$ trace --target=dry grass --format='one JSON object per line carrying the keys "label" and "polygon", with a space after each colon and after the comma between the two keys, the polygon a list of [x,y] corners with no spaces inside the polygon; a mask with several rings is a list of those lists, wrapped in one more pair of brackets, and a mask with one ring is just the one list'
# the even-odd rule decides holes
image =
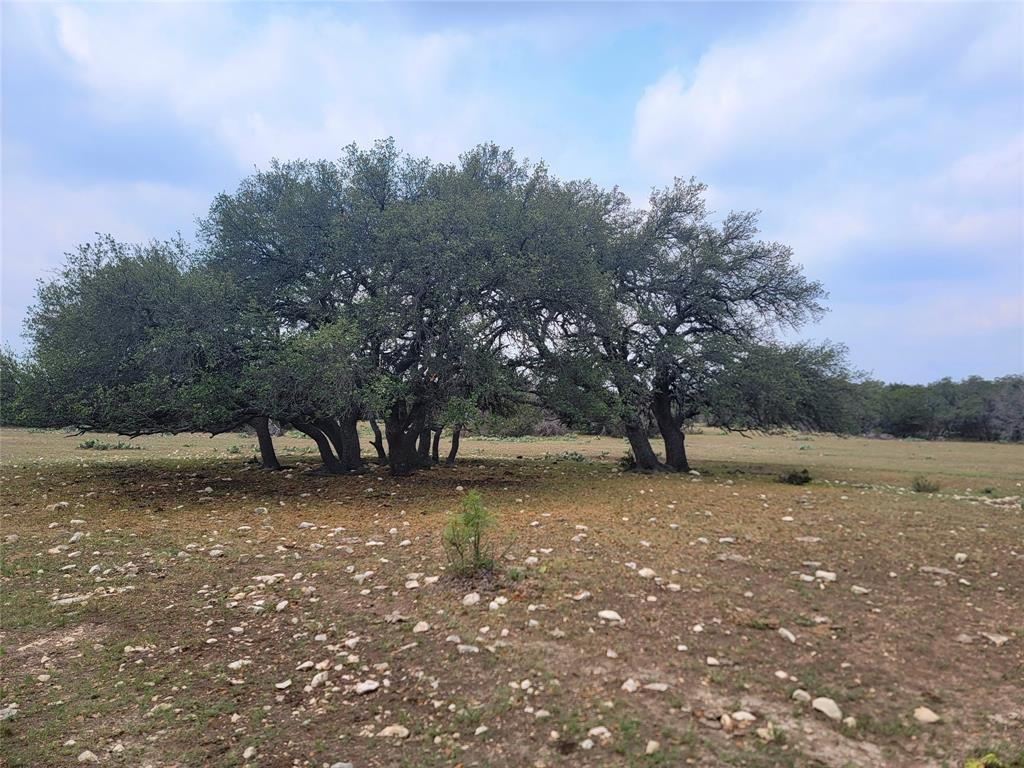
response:
{"label": "dry grass", "polygon": [[[397,482],[381,473],[339,478],[305,474],[315,464],[306,440],[279,440],[289,471],[268,474],[246,464],[254,441],[235,435],[140,438],[143,451],[80,451],[77,438],[7,429],[2,435],[3,531],[2,585],[0,707],[17,701],[20,713],[0,726],[0,761],[9,766],[69,765],[86,748],[110,765],[320,766],[347,760],[358,766],[681,765],[961,765],[968,755],[994,748],[1008,765],[1024,747],[1024,518],[1019,501],[993,504],[989,497],[1021,494],[1021,446],[695,435],[688,442],[702,477],[622,475],[613,466],[625,445],[606,437],[514,442],[467,439],[461,465]],[[504,576],[468,584],[445,575],[440,536],[447,515],[463,496],[459,488],[479,488],[514,542]],[[796,686],[834,699],[857,726],[835,724],[789,698]],[[751,728],[727,734],[711,719],[741,707],[758,717]],[[783,470],[807,466],[816,482],[794,487],[773,481]],[[920,474],[940,481],[941,494],[914,494],[908,486]],[[586,752],[580,745],[594,727],[607,727],[612,739]],[[943,721],[926,727],[912,718],[916,706],[933,708]],[[306,690],[317,670],[297,666],[328,661],[328,682]],[[626,679],[667,685],[667,690],[622,691]],[[372,736],[393,723],[410,729],[406,740]],[[353,685],[372,677],[382,686],[370,694],[356,695]],[[781,736],[767,742],[752,732],[771,721]],[[836,572],[836,582],[800,580],[818,569]],[[473,588],[483,595],[478,606],[464,607],[460,598]],[[598,620],[602,608],[622,614],[622,626]],[[285,578],[264,587],[253,577],[277,573]],[[459,654],[452,633],[480,652]],[[566,451],[604,462],[558,459]],[[797,636],[792,644],[776,632],[781,626]],[[659,751],[645,755],[648,740],[660,741]],[[509,602],[488,611],[496,596]]]}

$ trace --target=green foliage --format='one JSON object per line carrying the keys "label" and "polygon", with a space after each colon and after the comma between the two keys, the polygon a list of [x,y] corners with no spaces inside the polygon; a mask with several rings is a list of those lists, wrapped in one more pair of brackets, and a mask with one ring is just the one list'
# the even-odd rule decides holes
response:
{"label": "green foliage", "polygon": [[24,359],[0,355],[0,417],[4,422],[131,434],[189,431],[226,432],[269,419],[313,436],[328,469],[332,451],[359,456],[355,419],[373,416],[382,426],[392,471],[401,475],[425,464],[416,442],[446,426],[514,437],[573,429],[629,436],[642,470],[662,462],[648,444],[653,425],[665,440],[664,462],[685,471],[684,431],[697,420],[727,430],[770,430],[782,427],[849,432],[882,429],[896,435],[1024,438],[1024,379],[946,381],[920,389],[856,381],[838,344],[779,343],[779,335],[820,317],[823,288],[803,274],[786,245],[759,240],[754,213],[729,213],[720,222],[707,210],[704,185],[680,178],[638,208],[617,189],[604,189],[589,181],[564,180],[491,144],[479,145],[449,164],[409,157],[388,139],[363,150],[352,144],[337,161],[273,162],[214,199],[194,249],[179,240],[131,245],[104,236],[73,251],[56,278],[41,285],[25,329],[32,345]]}
{"label": "green foliage", "polygon": [[887,435],[903,438],[1022,441],[1024,437],[1024,376],[1016,375],[991,380],[973,376],[958,382],[947,378],[925,385],[886,384],[876,381],[865,381],[853,387],[851,403],[855,416],[854,432]]}
{"label": "green foliage", "polygon": [[636,468],[637,465],[635,457],[631,449],[628,449],[625,453],[618,461],[619,468],[625,471],[631,471]]}
{"label": "green foliage", "polygon": [[576,451],[563,451],[555,456],[555,460],[570,461],[576,463],[584,463],[588,460],[584,455]]}
{"label": "green foliage", "polygon": [[95,439],[88,439],[79,443],[78,448],[84,450],[98,450],[102,451],[111,450],[141,450],[142,446],[136,445],[128,442],[120,441],[113,443],[106,442]]}
{"label": "green foliage", "polygon": [[460,510],[451,516],[442,534],[442,544],[452,571],[457,575],[466,577],[493,572],[497,565],[495,546],[489,535],[497,523],[497,517],[487,510],[479,492],[470,489],[462,501]]}
{"label": "green foliage", "polygon": [[940,489],[940,484],[937,482],[923,476],[918,476],[913,479],[912,484],[912,490],[917,493],[937,493]]}
{"label": "green foliage", "polygon": [[779,476],[778,482],[793,485],[804,485],[812,482],[812,478],[808,470],[805,468],[799,471],[790,471]]}

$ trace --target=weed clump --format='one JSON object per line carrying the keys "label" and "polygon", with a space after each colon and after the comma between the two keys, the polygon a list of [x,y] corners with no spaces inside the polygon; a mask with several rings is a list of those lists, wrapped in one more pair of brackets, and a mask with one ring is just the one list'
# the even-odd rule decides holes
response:
{"label": "weed clump", "polygon": [[442,534],[442,542],[449,564],[456,575],[466,577],[495,572],[498,566],[497,562],[499,557],[496,553],[495,543],[488,534],[498,524],[498,518],[485,507],[479,491],[471,490],[466,495],[461,504],[460,510],[451,516]]}
{"label": "weed clump", "polygon": [[122,441],[116,443],[109,443],[94,439],[89,439],[79,443],[78,448],[84,450],[99,450],[103,451],[110,450],[141,450],[141,446]]}
{"label": "weed clump", "polygon": [[626,453],[618,460],[618,467],[624,471],[631,471],[635,469],[637,465],[635,457],[631,449],[627,449]]}
{"label": "weed clump", "polygon": [[783,474],[778,477],[778,482],[797,486],[807,484],[812,481],[812,477],[807,469],[805,468],[799,471],[793,471]]}
{"label": "weed clump", "polygon": [[939,491],[940,487],[939,483],[923,476],[917,476],[912,483],[912,490],[917,493],[934,493]]}

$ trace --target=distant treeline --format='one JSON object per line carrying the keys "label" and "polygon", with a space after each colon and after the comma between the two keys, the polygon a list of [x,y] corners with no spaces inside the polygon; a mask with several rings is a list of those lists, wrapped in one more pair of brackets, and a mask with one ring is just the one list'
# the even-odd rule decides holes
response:
{"label": "distant treeline", "polygon": [[[845,413],[832,421],[835,431],[841,434],[903,438],[1019,442],[1024,441],[1024,376],[1013,375],[990,380],[975,376],[959,381],[947,378],[925,385],[890,384],[871,379],[845,383],[846,395],[836,400],[841,403]],[[569,430],[553,415],[533,406],[522,406],[510,415],[484,417],[472,426],[474,431],[501,437],[548,436],[563,434]],[[700,413],[690,423],[691,428],[718,427],[729,429],[730,425],[719,424],[713,413]],[[622,436],[613,426],[594,424],[589,431]]]}
{"label": "distant treeline", "polygon": [[1016,375],[989,380],[976,376],[959,381],[946,378],[924,385],[891,384],[870,380],[854,384],[851,414],[851,432],[858,434],[878,434],[907,438],[1021,442],[1024,438],[1024,376]]}

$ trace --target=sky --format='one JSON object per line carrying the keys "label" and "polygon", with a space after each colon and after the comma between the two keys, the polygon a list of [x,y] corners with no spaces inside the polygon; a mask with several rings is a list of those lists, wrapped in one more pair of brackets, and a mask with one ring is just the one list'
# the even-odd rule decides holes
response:
{"label": "sky", "polygon": [[556,175],[619,186],[642,206],[652,189],[692,175],[709,185],[708,202],[718,216],[733,210],[760,210],[762,237],[791,245],[808,275],[825,283],[830,313],[802,336],[846,343],[854,367],[882,380],[912,382],[1024,372],[1024,5],[987,3],[443,4],[230,4],[56,4],[4,2],[2,8],[2,337],[14,350],[25,350],[20,327],[38,280],[52,274],[67,252],[101,232],[132,242],[193,235],[212,198],[273,158],[338,158],[344,145],[391,136],[410,154],[446,161],[487,140],[547,163]]}

